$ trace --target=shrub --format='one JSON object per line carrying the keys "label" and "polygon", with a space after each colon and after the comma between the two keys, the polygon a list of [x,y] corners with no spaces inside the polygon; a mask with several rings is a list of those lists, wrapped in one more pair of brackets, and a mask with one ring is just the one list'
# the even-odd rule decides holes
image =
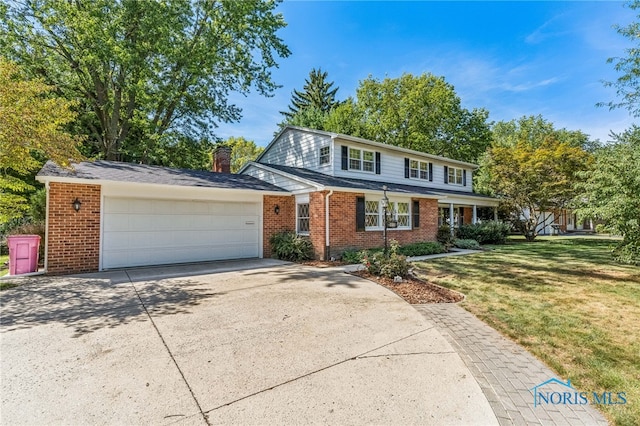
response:
{"label": "shrub", "polygon": [[443,225],[438,228],[436,239],[439,242],[446,247],[444,248],[450,247],[453,239],[451,235],[451,228],[447,225]]}
{"label": "shrub", "polygon": [[274,234],[270,239],[270,241],[273,252],[278,259],[297,262],[312,259],[313,257],[313,247],[311,242],[308,238],[297,235],[295,232],[289,231]]}
{"label": "shrub", "polygon": [[477,240],[471,239],[456,239],[454,242],[454,246],[461,249],[478,250],[480,249],[480,245]]}
{"label": "shrub", "polygon": [[363,257],[362,262],[369,273],[378,276],[383,276],[389,278],[393,278],[397,276],[405,277],[409,273],[410,266],[406,259],[406,256],[399,254],[399,243],[395,240],[391,240],[389,256],[385,257],[384,253],[378,252],[371,254],[363,250]]}
{"label": "shrub", "polygon": [[362,261],[363,252],[355,250],[345,250],[342,254],[341,258],[343,262],[350,264],[354,264],[361,263]]}
{"label": "shrub", "polygon": [[419,242],[410,244],[400,247],[399,253],[406,256],[419,256],[435,254],[443,253],[447,252],[445,248],[441,243],[437,242]]}
{"label": "shrub", "polygon": [[596,233],[608,233],[608,230],[605,224],[599,223],[601,224],[597,224],[595,228]]}
{"label": "shrub", "polygon": [[510,231],[510,227],[509,224],[497,221],[481,222],[483,223],[461,225],[456,231],[456,235],[458,239],[467,240],[475,240],[480,244],[504,244]]}
{"label": "shrub", "polygon": [[618,262],[627,264],[640,266],[640,229],[638,229],[629,231],[624,235],[623,240],[618,243],[612,252],[614,259]]}

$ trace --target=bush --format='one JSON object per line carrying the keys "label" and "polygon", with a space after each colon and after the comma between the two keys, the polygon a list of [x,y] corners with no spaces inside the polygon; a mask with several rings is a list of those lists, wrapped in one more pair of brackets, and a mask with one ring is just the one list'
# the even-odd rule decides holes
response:
{"label": "bush", "polygon": [[438,228],[436,239],[439,242],[446,247],[444,248],[450,247],[453,239],[451,235],[451,228],[447,225],[443,225]]}
{"label": "bush", "polygon": [[504,244],[510,231],[510,227],[509,224],[497,221],[491,221],[474,224],[469,224],[461,225],[456,231],[456,235],[458,239],[467,240],[474,240],[481,244]]}
{"label": "bush", "polygon": [[312,259],[314,254],[312,243],[308,238],[297,235],[295,232],[289,231],[274,234],[270,239],[272,250],[275,255],[278,259],[296,262]]}
{"label": "bush", "polygon": [[437,242],[420,242],[410,244],[400,247],[399,253],[406,256],[419,256],[435,254],[443,253],[447,252],[445,248],[441,243]]}
{"label": "bush", "polygon": [[341,260],[344,262],[350,264],[357,264],[362,262],[362,260],[363,252],[356,250],[346,250],[342,253]]}
{"label": "bush", "polygon": [[595,228],[596,233],[607,233],[609,232],[605,224],[599,223],[601,224],[597,224]]}
{"label": "bush", "polygon": [[480,249],[480,245],[477,240],[471,239],[456,239],[454,242],[454,246],[461,249],[478,250]]}
{"label": "bush", "polygon": [[406,259],[406,256],[399,254],[399,246],[397,241],[391,240],[389,256],[385,257],[384,253],[378,252],[371,254],[365,251],[362,252],[363,256],[362,262],[369,273],[378,276],[383,276],[389,278],[393,278],[397,276],[405,277],[409,273],[410,266]]}
{"label": "bush", "polygon": [[640,266],[640,229],[636,230],[631,230],[624,235],[623,240],[616,245],[612,252],[614,260],[621,263]]}

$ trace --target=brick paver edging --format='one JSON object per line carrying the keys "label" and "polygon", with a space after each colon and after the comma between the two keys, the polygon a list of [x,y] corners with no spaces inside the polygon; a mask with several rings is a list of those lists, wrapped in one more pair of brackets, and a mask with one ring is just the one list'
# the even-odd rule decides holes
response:
{"label": "brick paver edging", "polygon": [[504,337],[495,330],[456,304],[429,304],[412,306],[434,323],[443,336],[447,339],[473,374],[489,402],[501,425],[607,425],[608,423],[600,412],[588,405],[550,404],[534,406],[534,398],[530,389],[556,376],[549,368],[519,345]]}

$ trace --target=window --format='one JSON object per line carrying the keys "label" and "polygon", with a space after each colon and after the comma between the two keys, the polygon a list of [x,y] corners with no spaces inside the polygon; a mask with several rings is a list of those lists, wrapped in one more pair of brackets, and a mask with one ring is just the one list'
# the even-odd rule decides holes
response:
{"label": "window", "polygon": [[375,153],[372,151],[362,150],[354,148],[349,148],[349,170],[360,170],[368,172],[375,172]]}
{"label": "window", "polygon": [[[384,210],[382,207],[380,200],[365,200],[365,229],[370,230],[381,230],[384,226]],[[387,213],[390,220],[396,220],[398,223],[398,229],[410,229],[410,209],[409,202],[404,202],[390,201],[389,204]]]}
{"label": "window", "polygon": [[319,163],[322,167],[322,165],[330,164],[330,148],[331,147],[327,146],[325,147],[321,147],[319,151]]}
{"label": "window", "polygon": [[449,167],[448,170],[448,183],[451,184],[459,185],[463,185],[463,170],[458,168]]}
{"label": "window", "polygon": [[378,227],[380,214],[379,203],[378,201],[365,201],[365,228],[372,227]]}
{"label": "window", "polygon": [[308,203],[297,204],[297,233],[305,235],[309,234],[309,223],[310,217],[309,213],[310,211]]}
{"label": "window", "polygon": [[430,163],[416,160],[409,160],[409,174],[410,178],[418,179],[429,180],[429,164]]}

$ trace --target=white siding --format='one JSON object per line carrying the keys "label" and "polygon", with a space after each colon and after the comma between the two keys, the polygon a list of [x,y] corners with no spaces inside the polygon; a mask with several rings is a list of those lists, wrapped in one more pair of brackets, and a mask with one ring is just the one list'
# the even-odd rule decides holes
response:
{"label": "white siding", "polygon": [[301,168],[318,171],[327,174],[331,174],[333,166],[333,162],[327,165],[319,166],[319,148],[331,145],[331,137],[313,133],[309,133],[298,130],[289,129],[281,134],[278,139],[273,142],[260,160],[261,163],[282,165]]}
{"label": "white siding", "polygon": [[[377,149],[368,145],[352,142],[336,141],[334,146],[333,153],[334,175],[338,177],[353,178],[427,187],[431,188],[444,189],[468,192],[472,193],[472,169],[466,169],[466,186],[449,184],[444,184],[444,166],[463,168],[461,165],[447,163],[417,156],[409,156],[402,153],[395,152],[391,149]],[[342,161],[341,157],[343,144],[345,146],[381,152],[381,175],[373,173],[354,170],[342,170]],[[418,179],[411,179],[405,178],[405,158],[415,159],[433,163],[433,181]]]}
{"label": "white siding", "polygon": [[[314,190],[314,188],[298,181],[280,175],[269,171],[264,170],[250,164],[243,173],[257,178],[265,182],[267,182],[289,191],[295,191]],[[284,192],[283,195],[287,195]]]}

